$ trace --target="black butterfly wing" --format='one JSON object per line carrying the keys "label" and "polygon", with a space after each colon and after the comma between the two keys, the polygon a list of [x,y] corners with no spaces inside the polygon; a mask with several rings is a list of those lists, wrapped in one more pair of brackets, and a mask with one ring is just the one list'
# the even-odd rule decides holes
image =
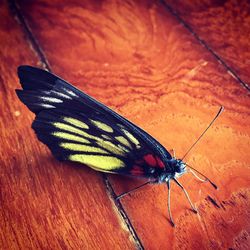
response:
{"label": "black butterfly wing", "polygon": [[156,176],[165,167],[161,159],[166,158],[170,159],[171,155],[157,141],[144,131],[123,117],[113,111],[107,107],[58,77],[44,70],[29,66],[20,66],[18,69],[18,74],[23,90],[16,90],[17,94],[20,99],[30,110],[37,115],[32,125],[39,139],[49,147],[55,157],[60,160],[68,160],[83,163],[99,171],[134,175],[148,177]]}

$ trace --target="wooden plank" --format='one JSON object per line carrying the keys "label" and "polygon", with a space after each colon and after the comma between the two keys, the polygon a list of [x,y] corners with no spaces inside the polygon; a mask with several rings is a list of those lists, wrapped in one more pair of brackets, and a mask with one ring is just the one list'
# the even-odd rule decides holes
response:
{"label": "wooden plank", "polygon": [[6,3],[2,1],[0,5],[0,44],[1,48],[0,55],[0,146],[0,229],[0,249],[103,249],[108,246],[112,249],[135,249],[136,246],[130,233],[121,219],[116,209],[109,199],[101,176],[90,170],[83,171],[76,166],[61,164],[51,157],[48,150],[38,142],[30,126],[34,117],[17,98],[14,90],[20,87],[16,73],[17,66],[23,64],[42,65],[27,38],[25,38],[21,28],[9,11]]}
{"label": "wooden plank", "polygon": [[171,0],[169,1],[165,1],[167,5],[169,5],[178,16],[182,18],[207,46],[229,67],[231,72],[233,73],[243,81],[243,84],[247,84],[250,89],[249,71],[250,65],[250,48],[249,43],[250,25],[250,21],[249,17],[250,13],[250,2],[247,0],[212,1],[207,0],[203,1],[194,1],[190,0],[180,1]]}
{"label": "wooden plank", "polygon": [[[122,200],[123,205],[143,244],[146,249],[209,249],[242,248],[248,244],[246,235],[249,235],[249,215],[247,211],[249,200],[248,150],[249,146],[249,98],[247,92],[203,46],[159,3],[151,1],[107,1],[103,2],[83,1],[65,2],[40,0],[35,2],[20,2],[21,10],[42,47],[53,70],[86,92],[118,111],[149,132],[169,149],[174,148],[178,157],[183,155],[212,119],[220,105],[225,105],[226,111],[187,158],[188,163],[214,180],[220,186],[220,191],[215,191],[207,184],[202,184],[187,174],[180,179],[188,190],[193,201],[200,211],[198,217],[189,210],[183,193],[173,184],[172,203],[172,211],[177,225],[174,230],[167,220],[167,191],[165,186],[148,187]],[[139,184],[139,181],[109,176],[117,193],[128,190]]]}

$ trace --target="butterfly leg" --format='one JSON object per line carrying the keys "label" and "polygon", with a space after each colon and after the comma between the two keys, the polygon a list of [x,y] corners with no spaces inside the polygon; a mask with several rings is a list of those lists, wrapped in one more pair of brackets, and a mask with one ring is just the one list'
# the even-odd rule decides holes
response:
{"label": "butterfly leg", "polygon": [[116,200],[118,200],[123,197],[141,188],[147,185],[148,184],[154,183],[151,181],[149,181],[145,183],[129,191],[125,192],[121,194],[116,197]]}
{"label": "butterfly leg", "polygon": [[170,180],[167,180],[168,194],[168,211],[171,223],[174,228],[175,224],[172,216],[170,202],[170,192],[171,194],[170,189],[171,191],[170,186]]}
{"label": "butterfly leg", "polygon": [[176,182],[176,183],[183,191],[187,199],[188,199],[189,203],[192,208],[192,210],[196,213],[198,213],[197,209],[196,209],[191,200],[189,196],[187,191],[186,190],[182,185],[183,184],[179,183],[179,181],[175,178],[172,179]]}
{"label": "butterfly leg", "polygon": [[207,179],[203,179],[198,176],[195,172],[190,169],[187,171],[189,172],[195,176],[196,178],[202,182],[207,182],[208,180]]}
{"label": "butterfly leg", "polygon": [[176,159],[175,150],[174,149],[171,149],[170,152],[174,159],[175,157]]}

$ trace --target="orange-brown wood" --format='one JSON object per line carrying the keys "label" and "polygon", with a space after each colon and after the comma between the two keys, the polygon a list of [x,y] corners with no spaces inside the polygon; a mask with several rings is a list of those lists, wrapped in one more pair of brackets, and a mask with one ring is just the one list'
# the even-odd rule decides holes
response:
{"label": "orange-brown wood", "polygon": [[216,55],[220,57],[222,61],[226,63],[230,71],[234,73],[250,88],[249,70],[250,66],[250,48],[249,44],[250,32],[250,1],[246,0],[210,1],[212,0],[180,0],[166,0],[166,4],[170,6],[176,12],[178,16],[182,18],[189,26],[206,44]]}
{"label": "orange-brown wood", "polygon": [[[113,108],[149,132],[169,149],[174,148],[178,157],[182,156],[211,120],[221,104],[226,110],[216,123],[186,159],[188,163],[214,180],[220,188],[217,192],[207,184],[202,184],[189,175],[183,176],[180,180],[189,191],[190,196],[199,210],[199,216],[190,211],[183,193],[176,186],[172,184],[172,210],[176,223],[176,229],[170,226],[167,213],[167,189],[164,185],[148,187],[122,199],[122,204],[143,246],[147,249],[248,249],[249,215],[247,211],[250,197],[249,186],[248,154],[249,144],[249,96],[245,88],[226,71],[224,66],[218,63],[214,56],[197,41],[162,4],[155,1],[71,1],[20,1],[20,10],[26,19],[34,36],[42,49],[53,71],[94,97]],[[118,216],[107,200],[106,192],[99,174],[84,167],[76,168],[67,163],[59,163],[51,158],[50,153],[36,140],[28,124],[32,115],[19,103],[23,120],[19,122],[23,130],[19,132],[19,139],[23,133],[27,142],[21,144],[30,154],[30,159],[23,155],[21,169],[28,163],[33,167],[31,181],[45,184],[38,194],[45,199],[51,189],[56,197],[51,210],[47,209],[47,216],[56,217],[60,214],[65,215],[56,223],[63,225],[70,216],[71,226],[81,231],[74,236],[74,247],[78,244],[91,248],[95,247],[111,249],[126,244],[124,248],[132,247],[130,241],[125,239],[126,233],[113,228],[117,220],[113,216]],[[115,176],[108,176],[117,193],[128,190],[142,182],[137,180]],[[51,229],[53,237],[59,236],[63,239],[59,242],[72,242],[70,235],[63,237],[63,231],[55,232]],[[95,238],[96,234],[91,234],[87,230],[85,224],[91,227],[101,224],[96,230],[100,238]],[[36,212],[42,205],[36,202],[34,208]],[[52,210],[59,205],[64,206],[64,210]],[[114,234],[106,233],[102,237],[102,232],[108,232],[111,227]],[[90,218],[82,216],[82,212],[91,214]],[[100,206],[105,212],[102,216],[96,211],[100,211]],[[74,200],[71,193],[78,187]],[[36,170],[35,160],[42,165]],[[33,230],[37,224],[31,224]],[[95,190],[95,197],[90,191]],[[83,243],[82,237],[88,239]],[[60,185],[53,190],[54,185]],[[69,228],[61,226],[65,230]]]}
{"label": "orange-brown wood", "polygon": [[87,169],[83,171],[78,167],[60,163],[52,158],[48,150],[38,142],[30,126],[34,116],[20,103],[15,93],[15,88],[20,88],[16,73],[17,66],[21,64],[42,65],[31,46],[30,42],[24,36],[21,27],[10,13],[6,3],[1,3],[0,10],[0,76],[0,135],[0,228],[0,249],[103,249],[103,246],[107,246],[111,249],[135,249],[136,246],[125,224],[120,218],[108,196],[101,175]]}

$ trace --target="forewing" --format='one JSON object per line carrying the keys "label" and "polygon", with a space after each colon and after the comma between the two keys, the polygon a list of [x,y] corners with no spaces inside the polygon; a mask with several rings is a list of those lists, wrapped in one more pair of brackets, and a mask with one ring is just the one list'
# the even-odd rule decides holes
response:
{"label": "forewing", "polygon": [[134,163],[142,158],[143,155],[150,154],[160,157],[164,154],[171,158],[171,156],[158,142],[144,131],[139,128],[107,107],[82,92],[63,80],[52,74],[43,70],[28,66],[19,66],[18,73],[23,90],[17,90],[17,95],[28,107],[32,111],[37,115],[32,126],[40,140],[48,146],[56,158],[63,160],[68,160],[83,163],[97,170],[107,172],[119,172],[132,174],[131,169],[134,169]]}

